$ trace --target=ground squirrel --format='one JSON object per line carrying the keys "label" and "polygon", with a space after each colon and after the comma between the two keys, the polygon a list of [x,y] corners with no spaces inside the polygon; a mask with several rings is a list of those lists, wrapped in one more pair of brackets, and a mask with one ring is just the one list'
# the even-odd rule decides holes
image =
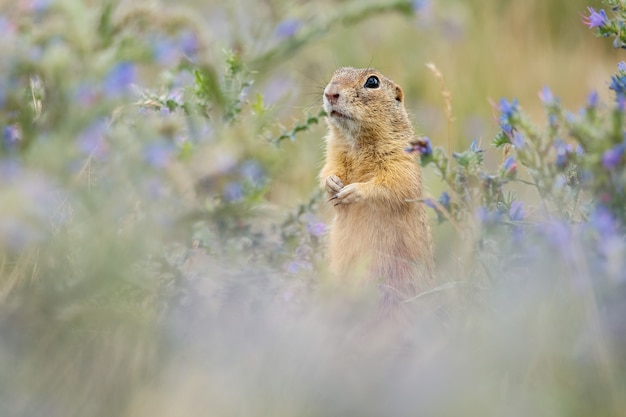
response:
{"label": "ground squirrel", "polygon": [[374,69],[339,68],[324,91],[323,101],[329,130],[327,137],[326,162],[320,173],[320,180],[335,211],[335,216],[329,232],[329,244],[330,272],[344,283],[378,282],[383,290],[383,305],[398,304],[433,286],[433,254],[430,230],[423,203],[414,201],[422,197],[421,169],[412,156],[405,151],[415,134],[404,105],[402,88]]}

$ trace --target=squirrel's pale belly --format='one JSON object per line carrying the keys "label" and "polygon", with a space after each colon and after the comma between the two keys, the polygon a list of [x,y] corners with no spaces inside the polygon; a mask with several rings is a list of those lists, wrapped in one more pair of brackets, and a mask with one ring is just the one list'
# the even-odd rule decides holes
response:
{"label": "squirrel's pale belly", "polygon": [[[371,204],[343,207],[337,214],[333,222],[330,237],[330,252],[335,256],[331,256],[331,269],[334,273],[347,278],[356,279],[360,278],[367,279],[375,278],[371,274],[383,273],[384,266],[392,264],[413,264],[419,261],[427,236],[415,233],[425,226],[419,222],[420,217],[417,211],[423,209],[414,203],[407,203],[406,210],[399,211],[397,206],[393,208],[375,207]],[[374,271],[369,274],[362,271]]]}

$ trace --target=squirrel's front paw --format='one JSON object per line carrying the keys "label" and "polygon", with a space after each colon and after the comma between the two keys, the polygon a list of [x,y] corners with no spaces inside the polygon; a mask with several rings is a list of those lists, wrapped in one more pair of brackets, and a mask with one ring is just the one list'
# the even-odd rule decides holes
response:
{"label": "squirrel's front paw", "polygon": [[361,201],[363,198],[363,193],[361,189],[362,184],[358,183],[353,183],[344,187],[336,194],[332,197],[329,201],[333,202],[335,206],[339,205],[343,205],[355,203]]}
{"label": "squirrel's front paw", "polygon": [[326,178],[325,185],[326,190],[329,195],[334,196],[344,187],[344,185],[340,178],[335,175],[331,175]]}

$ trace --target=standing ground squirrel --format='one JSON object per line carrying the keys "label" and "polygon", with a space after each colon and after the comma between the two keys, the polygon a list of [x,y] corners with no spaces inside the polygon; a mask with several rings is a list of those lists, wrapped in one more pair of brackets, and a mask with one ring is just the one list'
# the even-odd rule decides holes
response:
{"label": "standing ground squirrel", "polygon": [[343,282],[361,284],[373,281],[382,284],[384,305],[394,305],[433,286],[433,251],[429,225],[423,204],[414,200],[422,198],[421,168],[405,150],[415,135],[403,102],[403,91],[399,86],[376,70],[369,69],[339,68],[324,91],[323,101],[329,130],[327,137],[326,162],[320,174],[321,185],[327,192],[330,204],[334,205],[335,216],[330,230],[329,243],[330,272]]}

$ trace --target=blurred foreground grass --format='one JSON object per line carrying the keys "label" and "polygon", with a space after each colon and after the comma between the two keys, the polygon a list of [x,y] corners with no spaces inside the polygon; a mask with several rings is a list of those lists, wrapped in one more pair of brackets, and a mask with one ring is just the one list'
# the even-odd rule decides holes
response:
{"label": "blurred foreground grass", "polygon": [[[618,58],[579,22],[586,1],[299,2],[97,2],[37,0],[1,4],[0,121],[3,135],[0,166],[0,416],[331,415],[456,415],[617,416],[625,414],[623,288],[595,278],[580,253],[589,249],[582,244],[572,246],[570,257],[558,258],[538,241],[536,256],[525,258],[518,242],[502,238],[499,253],[444,225],[436,228],[441,290],[413,301],[416,311],[411,327],[398,329],[380,325],[372,315],[375,293],[350,298],[329,294],[324,285],[323,234],[325,213],[318,207],[316,177],[322,158],[323,123],[316,121],[322,88],[337,65],[375,66],[403,85],[414,121],[439,145],[457,152],[476,138],[488,143],[498,130],[496,111],[488,101],[516,95],[531,115],[541,119],[537,92],[548,83],[568,107],[582,102],[596,88],[604,102],[610,101],[605,86]],[[454,124],[447,123],[439,82],[424,66],[428,61],[437,64],[453,97]],[[429,194],[438,195],[442,186],[432,170],[425,170]],[[485,275],[479,263],[505,252],[488,267],[496,276]],[[497,165],[501,156],[490,153],[486,164]]]}

